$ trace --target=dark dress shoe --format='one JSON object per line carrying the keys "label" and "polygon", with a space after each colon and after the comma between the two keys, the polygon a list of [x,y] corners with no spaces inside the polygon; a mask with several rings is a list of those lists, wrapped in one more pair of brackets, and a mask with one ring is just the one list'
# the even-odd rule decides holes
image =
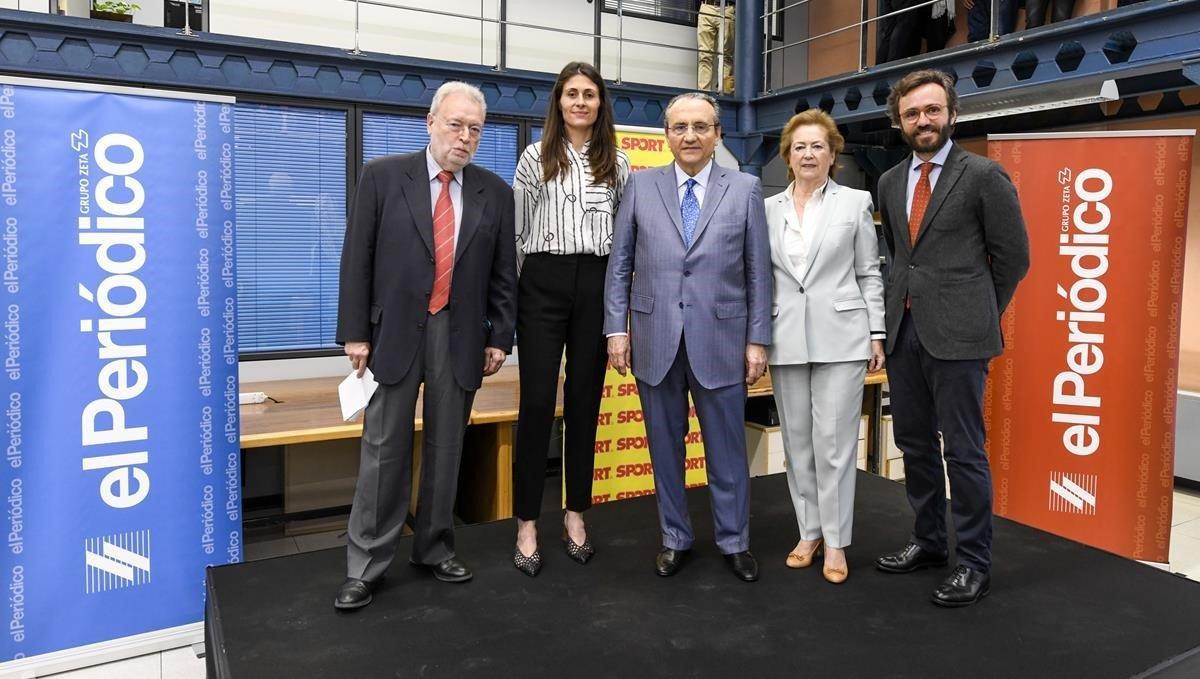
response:
{"label": "dark dress shoe", "polygon": [[335,608],[341,610],[351,610],[361,608],[371,603],[374,584],[370,582],[354,578],[347,578],[338,590],[334,604]]}
{"label": "dark dress shoe", "polygon": [[455,557],[451,557],[437,564],[419,564],[410,560],[410,564],[414,566],[428,569],[437,580],[450,583],[461,583],[469,580],[474,576],[469,568]]}
{"label": "dark dress shoe", "polygon": [[514,547],[513,562],[515,567],[520,571],[530,577],[536,577],[539,573],[542,567],[542,558],[539,551],[535,550],[531,556],[524,556],[518,547]]}
{"label": "dark dress shoe", "polygon": [[594,556],[594,548],[588,537],[582,545],[575,543],[569,535],[565,533],[563,539],[567,555],[573,560],[582,565],[586,565],[590,559]]}
{"label": "dark dress shoe", "polygon": [[947,555],[933,552],[924,549],[915,543],[910,542],[901,550],[879,557],[875,563],[877,569],[884,572],[901,574],[908,573],[924,568],[941,567],[947,565]]}
{"label": "dark dress shoe", "polygon": [[964,565],[958,565],[954,571],[934,592],[932,596],[933,603],[945,607],[960,607],[972,605],[988,594],[990,590],[990,574]]}
{"label": "dark dress shoe", "polygon": [[681,568],[682,564],[690,550],[677,550],[668,548],[664,548],[656,557],[656,571],[658,575],[665,577],[673,575]]}
{"label": "dark dress shoe", "polygon": [[758,564],[755,558],[749,551],[745,551],[731,554],[726,554],[724,558],[736,576],[740,579],[747,582],[752,582],[757,580],[759,576]]}

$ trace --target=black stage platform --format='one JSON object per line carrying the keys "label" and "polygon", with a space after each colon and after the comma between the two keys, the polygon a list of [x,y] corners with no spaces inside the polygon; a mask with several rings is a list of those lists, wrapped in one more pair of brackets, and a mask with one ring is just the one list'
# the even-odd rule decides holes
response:
{"label": "black stage platform", "polygon": [[659,543],[653,496],[597,506],[586,515],[598,555],[587,567],[572,563],[560,548],[560,514],[547,515],[541,523],[544,569],[537,579],[526,578],[510,564],[516,525],[508,520],[458,530],[458,554],[475,570],[475,580],[463,585],[444,584],[407,565],[408,538],[372,605],[351,614],[336,613],[331,602],[345,572],[343,548],[210,569],[206,628],[210,676],[227,677],[622,677],[1044,677],[1200,677],[1200,584],[1005,520],[997,519],[992,594],[976,606],[948,611],[930,604],[929,595],[948,569],[887,576],[870,567],[875,556],[904,544],[912,518],[901,485],[860,473],[849,581],[839,587],[824,582],[817,568],[791,571],[782,563],[798,534],[783,475],[753,481],[752,549],[763,568],[759,583],[741,583],[728,571],[713,544],[706,489],[689,492],[698,541],[690,561],[674,578],[658,578],[652,567]]}

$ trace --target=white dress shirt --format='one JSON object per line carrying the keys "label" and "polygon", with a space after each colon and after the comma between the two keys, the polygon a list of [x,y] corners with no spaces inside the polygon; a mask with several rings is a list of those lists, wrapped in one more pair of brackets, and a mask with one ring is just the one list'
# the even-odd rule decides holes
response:
{"label": "white dress shirt", "polygon": [[798,220],[793,197],[794,183],[789,185],[787,192],[787,201],[791,209],[785,223],[783,242],[785,253],[798,273],[802,274],[807,268],[808,258],[814,233],[823,218],[823,211],[825,192],[828,185],[828,178],[811,196],[804,206],[803,221]]}
{"label": "white dress shirt", "polygon": [[697,184],[692,190],[697,199],[699,208],[703,208],[704,197],[706,189],[711,173],[713,162],[711,158],[700,171],[694,176],[690,176],[675,162],[674,167],[677,183],[677,195],[680,206],[682,206],[682,202],[686,192],[686,183],[688,179],[692,179],[696,180]]}
{"label": "white dress shirt", "polygon": [[[913,153],[911,160],[906,192],[906,215],[911,215],[911,210],[915,189],[920,177],[921,166],[924,162]],[[936,185],[942,169],[950,152],[953,142],[948,140],[929,162],[933,163],[929,178],[930,182],[931,194]]]}
{"label": "white dress shirt", "polygon": [[[449,184],[449,191],[454,213],[454,238],[455,248],[457,244],[462,220],[462,169],[453,173],[453,177]],[[426,156],[430,185],[432,214],[436,213],[437,200],[441,192],[442,185],[437,175],[443,170],[433,158],[427,146]]]}

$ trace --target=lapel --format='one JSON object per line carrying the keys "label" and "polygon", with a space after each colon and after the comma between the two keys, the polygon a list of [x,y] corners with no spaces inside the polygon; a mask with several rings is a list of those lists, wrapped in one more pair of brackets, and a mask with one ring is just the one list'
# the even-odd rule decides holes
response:
{"label": "lapel", "polygon": [[892,234],[897,246],[902,248],[906,253],[911,254],[912,246],[909,235],[907,209],[907,184],[909,177],[913,155],[909,154],[897,168],[899,172],[893,174],[893,178],[890,184],[886,189],[887,193],[886,197],[889,208],[889,217],[892,230]]}
{"label": "lapel", "polygon": [[826,234],[837,204],[836,194],[841,187],[831,177],[826,187],[821,210],[815,232],[812,237],[809,252],[806,261],[806,267],[799,280],[802,282],[812,268],[814,262],[818,255],[821,245]]}
{"label": "lapel", "polygon": [[946,197],[960,178],[965,168],[965,155],[957,145],[951,142],[952,146],[940,174],[935,188],[931,196],[930,204],[927,208],[917,234],[916,244],[920,243],[932,220],[936,216]]}
{"label": "lapel", "polygon": [[674,162],[660,169],[660,175],[656,182],[667,213],[669,214],[676,228],[682,242],[684,235],[675,171]]}
{"label": "lapel", "polygon": [[781,217],[770,224],[769,235],[771,242],[771,253],[778,266],[782,268],[800,284],[800,274],[794,267],[790,257],[785,253],[785,233],[789,223],[795,224],[797,219],[792,198],[791,198],[794,185],[790,183],[784,192],[775,197],[777,214]]}
{"label": "lapel", "polygon": [[703,202],[691,245],[693,248],[700,240],[701,235],[715,212],[729,185],[728,171],[717,164],[714,159],[711,167],[708,184],[705,188],[705,193]]}
{"label": "lapel", "polygon": [[477,169],[472,163],[463,168],[462,213],[458,237],[456,244],[455,263],[461,258],[472,237],[477,233],[487,200],[483,192],[483,183],[478,175]]}
{"label": "lapel", "polygon": [[407,169],[408,180],[400,187],[406,198],[405,202],[410,210],[414,225],[431,257],[434,255],[432,211],[427,162],[425,150],[411,154]]}

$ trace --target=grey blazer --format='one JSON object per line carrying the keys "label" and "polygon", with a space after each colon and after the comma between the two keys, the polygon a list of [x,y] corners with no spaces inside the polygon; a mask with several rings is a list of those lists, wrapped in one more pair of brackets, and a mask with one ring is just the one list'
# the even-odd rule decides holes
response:
{"label": "grey blazer", "polygon": [[870,332],[885,332],[883,286],[879,267],[878,242],[872,216],[872,201],[869,193],[841,186],[831,179],[826,187],[821,219],[812,238],[806,269],[798,272],[784,250],[784,232],[788,224],[798,225],[790,184],[785,191],[767,199],[765,207],[769,229],[774,277],[774,302],[772,306],[773,339],[769,351],[769,364],[778,365],[866,360],[870,358]]}
{"label": "grey blazer", "polygon": [[1004,351],[999,319],[1029,267],[1028,238],[1016,191],[1009,177],[995,161],[965,151],[955,144],[947,157],[918,232],[916,245],[909,245],[906,190],[911,156],[882,175],[879,182],[880,209],[890,260],[886,293],[887,327],[887,353],[892,353],[907,296],[911,296],[911,315],[924,348],[937,359],[952,360],[990,358]]}
{"label": "grey blazer", "polygon": [[685,334],[689,364],[700,384],[709,389],[732,385],[745,379],[745,351],[747,343],[768,345],[771,341],[770,310],[772,291],[769,244],[760,182],[756,177],[713,164],[691,247],[686,247],[673,164],[631,174],[617,214],[605,290],[605,334],[630,332],[632,369],[637,378],[653,386],[660,383],[676,358],[681,336]]}

